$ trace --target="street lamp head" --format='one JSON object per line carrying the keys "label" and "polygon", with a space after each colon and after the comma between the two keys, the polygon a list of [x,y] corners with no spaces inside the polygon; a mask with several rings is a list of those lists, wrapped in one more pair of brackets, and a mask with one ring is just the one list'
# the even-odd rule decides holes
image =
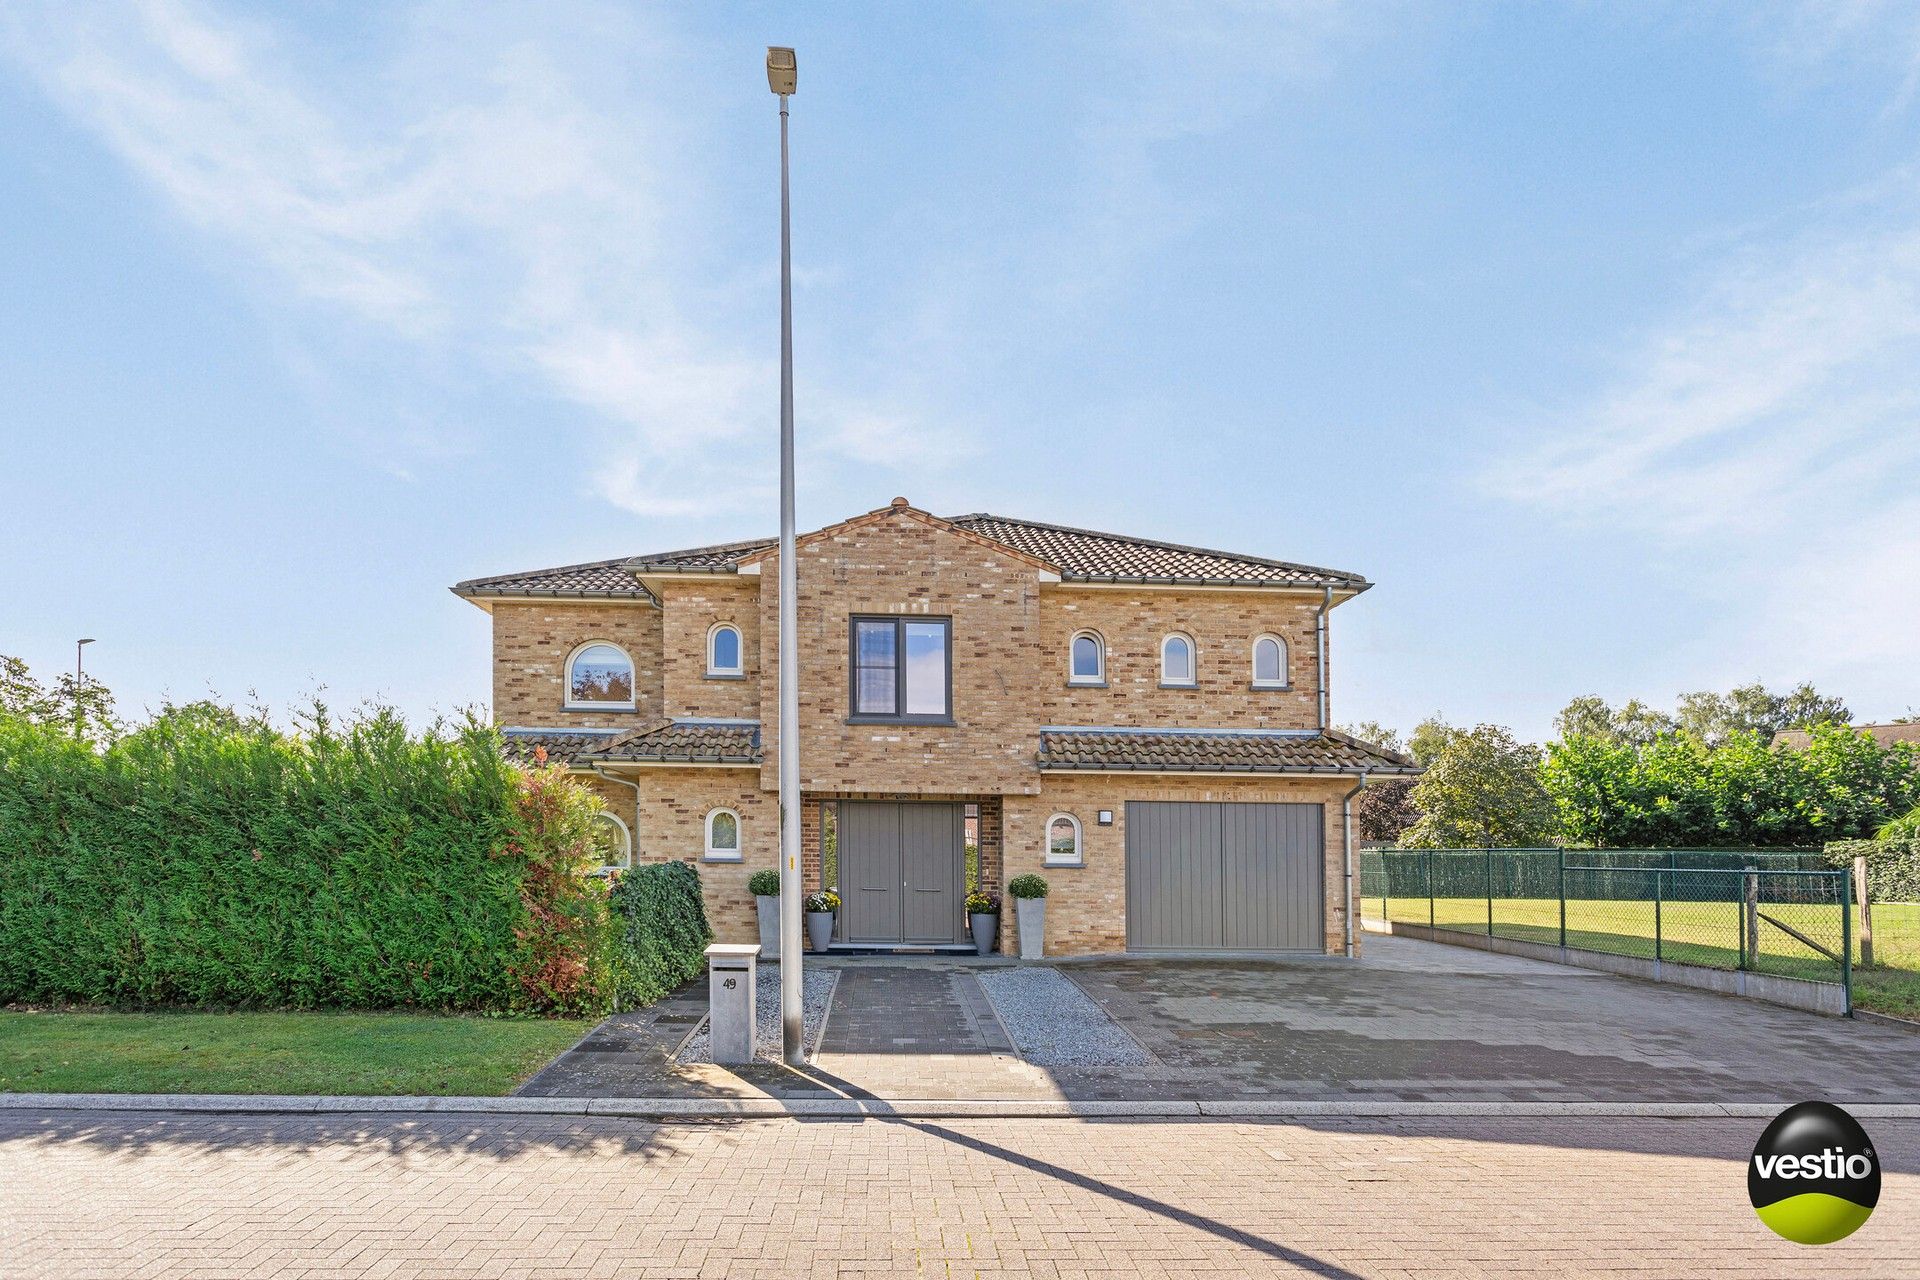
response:
{"label": "street lamp head", "polygon": [[84,646],[95,642],[94,638],[85,638],[77,640],[77,645]]}
{"label": "street lamp head", "polygon": [[797,72],[795,50],[789,47],[768,47],[766,62],[769,86],[772,92],[783,97],[795,93]]}

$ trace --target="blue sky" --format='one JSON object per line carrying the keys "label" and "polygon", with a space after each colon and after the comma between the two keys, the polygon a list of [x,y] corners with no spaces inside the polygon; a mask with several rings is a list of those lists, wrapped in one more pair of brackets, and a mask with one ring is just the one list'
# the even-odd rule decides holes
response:
{"label": "blue sky", "polygon": [[1908,4],[1428,5],[1097,3],[1045,6],[468,4],[251,6],[153,1],[123,5],[9,4],[0,31],[0,651],[63,668],[79,635],[127,710],[209,691],[282,709],[316,689],[340,706],[380,697],[422,717],[487,697],[486,618],[445,591],[458,578],[771,532],[777,379],[775,109],[759,64],[767,42],[797,45],[795,257],[803,527],[907,497],[934,512],[992,511],[1353,568],[1380,585],[1334,615],[1336,719],[1498,721],[1536,738],[1574,694],[1669,701],[1686,688],[1814,679],[1872,719],[1920,706],[1920,10]]}

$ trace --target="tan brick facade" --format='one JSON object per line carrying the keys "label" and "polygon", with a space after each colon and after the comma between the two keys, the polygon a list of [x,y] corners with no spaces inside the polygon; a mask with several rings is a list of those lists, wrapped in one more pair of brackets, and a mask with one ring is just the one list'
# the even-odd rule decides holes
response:
{"label": "tan brick facade", "polygon": [[[822,798],[943,799],[980,804],[979,845],[983,880],[999,892],[1011,876],[1038,870],[1050,881],[1048,951],[1063,954],[1119,951],[1125,948],[1125,803],[1149,799],[1310,802],[1326,805],[1325,934],[1329,952],[1343,948],[1345,915],[1340,797],[1353,783],[1349,776],[1317,779],[1041,774],[1035,760],[1042,725],[1309,730],[1319,724],[1318,591],[1107,588],[1065,583],[1028,558],[913,511],[894,509],[802,538],[798,554],[804,861],[808,888],[819,886]],[[663,575],[645,580],[660,604],[494,603],[494,709],[500,723],[520,727],[625,726],[661,716],[760,720],[764,755],[760,767],[613,766],[641,790],[592,780],[613,811],[630,822],[639,861],[686,860],[699,866],[717,936],[746,941],[756,934],[746,875],[777,864],[777,557],[766,554],[735,575]],[[952,618],[952,724],[849,724],[849,626],[857,614]],[[568,655],[593,639],[620,644],[636,661],[637,697],[633,713],[566,711],[562,679]],[[1087,858],[1081,868],[1042,868],[1043,827],[1056,811],[1080,820]],[[738,863],[703,862],[705,815],[721,805],[741,814],[744,858]],[[1106,650],[1105,688],[1069,687],[1068,642],[1082,628],[1098,633]],[[718,681],[707,676],[707,636],[718,621],[741,628],[744,678]],[[1196,647],[1196,688],[1161,688],[1160,641],[1172,630],[1191,636]],[[1253,689],[1251,647],[1261,634],[1277,635],[1287,644],[1289,687]],[[1011,906],[1003,923],[1003,945],[1015,945]],[[1116,815],[1108,828],[1095,821],[1103,807]]]}

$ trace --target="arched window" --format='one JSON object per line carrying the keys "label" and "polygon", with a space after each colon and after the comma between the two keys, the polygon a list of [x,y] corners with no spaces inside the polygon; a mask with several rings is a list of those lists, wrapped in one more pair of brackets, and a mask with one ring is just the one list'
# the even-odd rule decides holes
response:
{"label": "arched window", "polygon": [[1104,643],[1098,633],[1091,631],[1082,631],[1073,636],[1070,643],[1070,682],[1077,684],[1105,684]]}
{"label": "arched window", "polygon": [[625,823],[612,814],[603,812],[596,817],[593,835],[599,861],[593,870],[596,875],[630,868],[632,855],[631,833]]}
{"label": "arched window", "polygon": [[741,857],[741,830],[739,815],[730,809],[718,808],[708,812],[705,821],[705,845],[704,856],[709,860],[738,861]]}
{"label": "arched window", "polygon": [[1046,828],[1046,845],[1044,855],[1044,864],[1050,866],[1077,866],[1082,864],[1082,831],[1079,821],[1070,814],[1060,813],[1049,817]]}
{"label": "arched window", "polygon": [[576,650],[569,660],[567,668],[567,706],[593,709],[616,708],[631,709],[634,705],[634,667],[626,652],[609,642],[592,642]]}
{"label": "arched window", "polygon": [[1190,637],[1181,633],[1172,633],[1163,639],[1161,647],[1161,684],[1168,686],[1193,686],[1196,682],[1196,665],[1194,644]]}
{"label": "arched window", "polygon": [[741,635],[737,627],[728,623],[720,623],[711,628],[708,638],[707,674],[717,676],[737,676],[743,673],[742,646]]}
{"label": "arched window", "polygon": [[1254,640],[1252,648],[1252,685],[1256,688],[1288,688],[1289,676],[1285,641],[1273,635],[1261,635]]}

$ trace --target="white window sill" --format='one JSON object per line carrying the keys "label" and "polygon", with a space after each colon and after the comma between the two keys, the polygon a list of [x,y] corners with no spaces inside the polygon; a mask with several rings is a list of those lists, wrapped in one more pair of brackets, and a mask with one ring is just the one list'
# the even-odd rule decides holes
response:
{"label": "white window sill", "polygon": [[716,863],[738,863],[743,861],[742,854],[735,852],[714,852],[710,851],[703,854],[702,861]]}
{"label": "white window sill", "polygon": [[635,704],[629,703],[622,704],[608,703],[564,703],[561,709],[567,712],[633,712],[637,709]]}
{"label": "white window sill", "polygon": [[1255,690],[1264,691],[1288,691],[1292,688],[1288,682],[1256,681],[1251,682],[1250,687]]}
{"label": "white window sill", "polygon": [[1073,861],[1055,861],[1049,860],[1043,862],[1043,869],[1080,869],[1085,867],[1084,859]]}

